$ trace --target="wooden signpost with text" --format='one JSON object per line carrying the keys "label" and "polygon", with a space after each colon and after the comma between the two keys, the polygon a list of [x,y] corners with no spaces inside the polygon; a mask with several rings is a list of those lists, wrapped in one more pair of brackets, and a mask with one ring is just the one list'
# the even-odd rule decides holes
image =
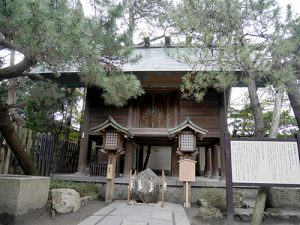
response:
{"label": "wooden signpost with text", "polygon": [[233,186],[251,186],[274,187],[300,187],[300,149],[300,135],[298,134],[295,139],[273,139],[269,138],[263,139],[230,139],[229,133],[225,134],[226,158],[226,181],[227,203],[227,208],[228,218],[233,219],[234,212],[233,203]]}
{"label": "wooden signpost with text", "polygon": [[189,182],[195,182],[195,165],[196,161],[189,159],[183,159],[179,161],[179,181],[183,181],[184,183],[184,197],[185,201],[183,205],[184,205],[184,207],[188,208],[190,207],[190,203],[189,199],[190,193],[189,191],[190,187]]}

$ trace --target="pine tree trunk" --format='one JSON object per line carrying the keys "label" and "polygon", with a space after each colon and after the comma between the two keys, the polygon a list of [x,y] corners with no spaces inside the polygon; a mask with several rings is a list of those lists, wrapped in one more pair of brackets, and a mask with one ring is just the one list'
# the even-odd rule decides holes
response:
{"label": "pine tree trunk", "polygon": [[254,114],[255,128],[255,137],[258,138],[264,138],[264,133],[265,135],[264,128],[264,120],[262,110],[257,93],[257,89],[255,81],[255,79],[251,77],[248,78],[247,83],[250,101],[251,110],[252,109]]}
{"label": "pine tree trunk", "polygon": [[[280,122],[280,118],[282,106],[282,102],[284,94],[284,90],[282,89],[276,89],[275,99],[273,113],[270,131],[269,138],[276,138],[278,133],[278,129]],[[275,201],[274,197],[272,193],[272,188],[266,188],[267,196],[265,206],[265,208],[276,208],[278,207]]]}
{"label": "pine tree trunk", "polygon": [[[255,81],[255,79],[250,76],[247,83],[250,100],[250,105],[252,109],[254,114],[255,126],[255,137],[258,138],[263,138],[264,136],[264,122],[262,110],[257,93],[257,89]],[[267,194],[267,190],[263,187],[259,187],[258,192],[256,199],[254,211],[252,216],[251,223],[253,225],[261,225],[264,210],[266,201]]]}
{"label": "pine tree trunk", "polygon": [[269,136],[269,138],[276,138],[278,133],[278,130],[280,122],[280,118],[282,106],[282,102],[284,94],[284,90],[282,89],[276,89],[275,99],[273,113],[271,125]]}
{"label": "pine tree trunk", "polygon": [[297,84],[297,79],[294,75],[294,79],[291,79],[286,82],[286,84],[288,87],[287,92],[288,90],[288,95],[290,102],[291,105],[297,122],[298,127],[300,130],[300,84]]}
{"label": "pine tree trunk", "polygon": [[135,28],[135,22],[134,15],[133,6],[134,8],[133,4],[133,0],[129,0],[128,2],[129,18],[129,29],[128,31],[129,39],[131,43],[132,45],[133,43],[134,36],[133,38],[133,36]]}
{"label": "pine tree trunk", "polygon": [[29,156],[25,151],[25,146],[22,146],[22,145],[21,141],[16,132],[8,112],[8,109],[2,108],[0,108],[0,131],[2,134],[7,143],[17,159],[25,175],[34,175],[38,174],[34,167],[34,163],[33,162]]}

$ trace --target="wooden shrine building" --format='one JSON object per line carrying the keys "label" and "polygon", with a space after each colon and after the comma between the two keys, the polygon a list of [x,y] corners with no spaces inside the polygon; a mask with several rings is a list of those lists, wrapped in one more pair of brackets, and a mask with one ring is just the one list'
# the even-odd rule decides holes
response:
{"label": "wooden shrine building", "polygon": [[[122,71],[135,74],[140,80],[146,93],[136,99],[130,100],[126,106],[119,108],[105,105],[101,95],[101,90],[94,87],[87,87],[84,112],[84,119],[82,127],[80,152],[78,169],[79,173],[88,174],[96,176],[106,176],[108,157],[101,149],[110,142],[119,146],[119,153],[116,159],[116,176],[127,176],[131,169],[141,171],[147,167],[159,174],[163,169],[167,176],[179,177],[179,159],[186,157],[196,161],[196,177],[220,178],[225,177],[225,156],[224,152],[225,110],[228,95],[220,93],[213,89],[208,89],[207,94],[202,102],[198,103],[193,100],[186,100],[181,97],[180,86],[182,76],[193,70],[188,64],[180,63],[169,54],[177,52],[179,48],[151,47],[135,48],[135,54],[142,55],[139,63],[123,65]],[[180,155],[178,151],[181,147],[187,154],[191,146],[193,150],[191,154]],[[212,68],[202,68],[203,71],[210,71]]]}

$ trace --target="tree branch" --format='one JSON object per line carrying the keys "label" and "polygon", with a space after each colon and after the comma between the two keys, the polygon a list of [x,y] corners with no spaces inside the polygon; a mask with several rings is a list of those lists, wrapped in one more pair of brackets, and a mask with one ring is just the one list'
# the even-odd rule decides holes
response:
{"label": "tree branch", "polygon": [[[164,37],[164,35],[160,35],[160,36],[155,37],[151,39],[150,38],[150,42],[160,39]],[[144,40],[143,42],[139,42],[138,44],[135,45],[140,45],[144,44]]]}
{"label": "tree branch", "polygon": [[26,121],[16,112],[15,108],[10,108],[9,110],[9,114],[10,114],[13,120],[14,121],[19,125],[25,125]]}
{"label": "tree branch", "polygon": [[3,49],[1,48],[6,49],[4,48],[11,50],[15,50],[19,52],[24,53],[24,49],[20,46],[5,39],[0,39],[0,49]]}
{"label": "tree branch", "polygon": [[0,108],[6,110],[10,109],[11,108],[24,108],[26,105],[26,103],[15,104],[11,104],[3,103],[0,102]]}
{"label": "tree branch", "polygon": [[32,66],[36,64],[38,62],[34,58],[24,57],[24,59],[20,62],[18,64],[0,69],[0,81],[4,80],[5,79],[9,79],[21,76],[25,76],[26,75],[22,73]]}

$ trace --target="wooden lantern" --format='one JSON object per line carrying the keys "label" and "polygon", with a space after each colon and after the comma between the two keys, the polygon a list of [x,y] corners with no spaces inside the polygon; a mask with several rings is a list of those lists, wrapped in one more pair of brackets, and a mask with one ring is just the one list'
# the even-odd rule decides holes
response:
{"label": "wooden lantern", "polygon": [[194,152],[196,149],[196,136],[193,131],[181,131],[179,135],[179,142],[178,150],[182,151],[183,152]]}
{"label": "wooden lantern", "polygon": [[123,136],[120,132],[114,131],[108,131],[104,133],[103,147],[102,145],[102,147],[106,150],[117,150],[123,148]]}
{"label": "wooden lantern", "polygon": [[196,146],[197,138],[201,140],[207,133],[208,131],[196,125],[188,118],[184,121],[184,122],[176,127],[169,130],[169,136],[171,140],[173,138],[176,139],[178,138],[178,151],[189,154],[190,153],[194,153],[196,150]]}

